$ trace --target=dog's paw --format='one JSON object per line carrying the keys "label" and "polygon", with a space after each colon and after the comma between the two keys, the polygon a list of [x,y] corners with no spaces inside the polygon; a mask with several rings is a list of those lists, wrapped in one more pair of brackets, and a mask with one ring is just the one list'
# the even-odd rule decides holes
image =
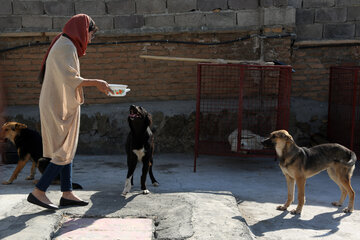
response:
{"label": "dog's paw", "polygon": [[122,192],[121,196],[122,195],[123,197],[127,197],[126,196],[128,192],[124,192],[126,191]]}
{"label": "dog's paw", "polygon": [[146,189],[144,190],[143,191],[144,196],[145,195],[150,194],[150,191]]}
{"label": "dog's paw", "polygon": [[282,211],[286,211],[287,209],[287,207],[283,206],[279,206],[275,209]]}
{"label": "dog's paw", "polygon": [[12,182],[6,181],[2,182],[3,185],[7,185],[12,184]]}
{"label": "dog's paw", "polygon": [[332,202],[331,204],[334,206],[338,207],[342,206],[342,204],[338,202]]}
{"label": "dog's paw", "polygon": [[293,209],[295,210],[291,210],[290,213],[293,215],[300,215],[301,214],[301,210]]}
{"label": "dog's paw", "polygon": [[346,213],[352,213],[353,211],[354,210],[350,208],[347,208],[343,209],[343,212]]}
{"label": "dog's paw", "polygon": [[159,185],[159,183],[157,182],[155,182],[151,184],[155,187],[158,187]]}
{"label": "dog's paw", "polygon": [[34,180],[34,176],[29,176],[24,179],[26,180]]}

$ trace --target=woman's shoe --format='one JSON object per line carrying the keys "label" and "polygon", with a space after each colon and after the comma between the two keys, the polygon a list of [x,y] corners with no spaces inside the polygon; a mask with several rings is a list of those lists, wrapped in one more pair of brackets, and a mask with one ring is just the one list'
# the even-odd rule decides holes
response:
{"label": "woman's shoe", "polygon": [[60,206],[85,206],[89,204],[89,202],[83,201],[82,200],[80,201],[72,200],[61,197],[60,202]]}
{"label": "woman's shoe", "polygon": [[31,193],[30,193],[27,198],[27,201],[31,203],[48,209],[55,210],[59,209],[56,205],[52,204],[48,204],[44,203],[38,199]]}

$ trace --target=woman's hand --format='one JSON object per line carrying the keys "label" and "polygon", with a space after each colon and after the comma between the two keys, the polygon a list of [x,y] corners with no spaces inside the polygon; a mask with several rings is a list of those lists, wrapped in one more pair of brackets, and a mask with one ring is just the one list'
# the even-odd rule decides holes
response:
{"label": "woman's hand", "polygon": [[103,80],[96,80],[95,85],[99,91],[100,91],[108,95],[109,93],[113,93],[113,92],[110,88],[107,82]]}

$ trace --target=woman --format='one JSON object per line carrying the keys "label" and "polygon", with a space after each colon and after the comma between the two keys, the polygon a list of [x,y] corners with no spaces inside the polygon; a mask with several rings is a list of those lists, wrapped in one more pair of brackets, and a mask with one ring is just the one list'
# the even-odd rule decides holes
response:
{"label": "woman", "polygon": [[62,196],[60,200],[60,206],[75,205],[85,206],[89,203],[82,200],[72,192],[72,163],[76,150],[78,142],[80,118],[80,106],[84,101],[82,86],[95,86],[100,91],[106,94],[112,92],[106,81],[97,79],[85,79],[80,76],[79,60],[78,58],[84,55],[88,44],[94,36],[97,28],[93,20],[88,16],[84,14],[79,14],[72,17],[65,25],[62,33],[57,36],[52,42],[42,62],[42,68],[39,77],[42,86],[39,103],[44,157],[51,159],[50,163],[37,184],[34,190],[29,195],[27,200],[32,203],[50,209],[59,209],[47,197],[45,193],[50,184],[55,177],[60,174]]}

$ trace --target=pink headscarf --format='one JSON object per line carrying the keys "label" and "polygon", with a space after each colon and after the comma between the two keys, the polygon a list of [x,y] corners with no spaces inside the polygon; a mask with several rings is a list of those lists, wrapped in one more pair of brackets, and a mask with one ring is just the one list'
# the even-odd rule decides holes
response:
{"label": "pink headscarf", "polygon": [[63,29],[62,33],[58,34],[52,41],[50,46],[47,51],[42,61],[40,74],[38,78],[41,84],[42,84],[45,72],[45,66],[48,55],[52,47],[62,34],[66,34],[74,44],[77,50],[78,57],[85,56],[88,43],[89,35],[89,26],[91,18],[85,14],[77,14],[70,19],[65,25]]}

